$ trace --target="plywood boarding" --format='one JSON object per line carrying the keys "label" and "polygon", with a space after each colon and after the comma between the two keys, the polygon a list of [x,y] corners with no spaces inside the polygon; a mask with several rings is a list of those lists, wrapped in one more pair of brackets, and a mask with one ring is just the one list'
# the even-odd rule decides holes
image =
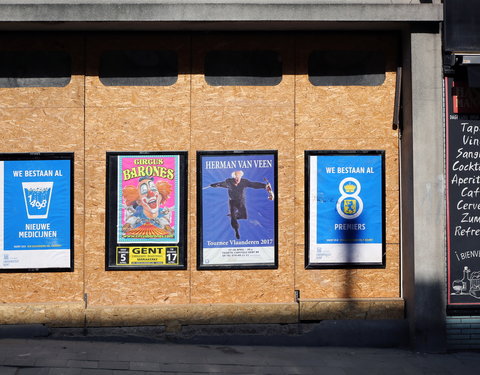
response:
{"label": "plywood boarding", "polygon": [[[86,255],[85,286],[89,306],[158,305],[277,303],[292,302],[294,289],[300,290],[302,299],[398,297],[400,287],[398,133],[392,126],[397,42],[394,36],[384,34],[362,35],[324,33],[315,35],[271,34],[213,34],[194,36],[192,42],[189,35],[155,35],[151,33],[133,36],[109,34],[87,38],[87,75],[83,86],[83,38],[47,39],[41,42],[34,38],[6,40],[2,48],[19,49],[32,45],[41,48],[68,50],[71,54],[74,75],[66,88],[32,88],[0,89],[0,125],[6,137],[0,152],[75,151],[75,272],[58,274],[1,274],[0,279],[6,291],[0,300],[6,302],[81,301],[83,291],[83,259]],[[105,271],[105,151],[150,151],[189,150],[189,208],[188,271]],[[196,150],[245,150],[278,149],[279,270],[196,271]],[[387,261],[385,269],[321,270],[304,270],[304,151],[315,149],[386,149],[386,171]],[[385,83],[378,87],[315,87],[308,80],[306,65],[310,51],[320,49],[371,49],[385,50],[388,64]],[[99,60],[103,51],[133,49],[153,49],[176,50],[180,69],[175,85],[162,87],[106,87],[98,79]],[[204,79],[204,57],[209,50],[277,50],[282,60],[284,76],[277,86],[209,86]],[[83,254],[83,238],[87,244]],[[83,202],[84,192],[86,199],[85,212]],[[86,110],[83,101],[85,89]]]}
{"label": "plywood boarding", "polygon": [[39,303],[37,302],[21,303],[7,303],[0,305],[0,324],[45,324],[49,326],[66,327],[80,327],[84,326],[85,320],[85,304],[83,300],[71,302],[64,301]]}
{"label": "plywood boarding", "polygon": [[[86,94],[86,107],[119,108],[141,107],[174,108],[189,108],[190,100],[190,37],[186,35],[182,36],[149,33],[143,34],[128,35],[115,33],[89,37],[87,41],[88,54],[87,59]],[[166,86],[104,86],[99,77],[100,60],[104,54],[113,51],[156,51],[172,51],[176,53],[178,58],[178,79],[174,85]]]}
{"label": "plywood boarding", "polygon": [[[293,303],[265,304],[246,303],[242,304],[229,304],[163,305],[148,307],[138,305],[103,307],[89,307],[86,312],[86,325],[91,326],[102,326],[167,325],[166,329],[178,327],[183,324],[237,324],[260,323],[296,323],[298,316],[298,304]],[[2,311],[0,308],[0,318]]]}
{"label": "plywood boarding", "polygon": [[0,152],[75,152],[74,177],[75,192],[74,197],[74,272],[54,273],[16,273],[0,274],[0,280],[3,292],[0,298],[0,303],[9,303],[76,302],[83,301],[83,280],[84,196],[84,143],[83,80],[83,39],[75,37],[60,38],[44,36],[39,37],[27,34],[21,37],[15,36],[3,37],[0,44],[1,51],[21,51],[34,49],[52,51],[68,51],[72,60],[72,77],[70,83],[65,87],[13,88],[0,88],[0,127],[4,141],[0,146]]}
{"label": "plywood boarding", "polygon": [[0,281],[3,291],[0,296],[0,303],[10,303],[70,302],[83,300],[83,274],[84,200],[83,123],[83,108],[47,108],[35,107],[33,108],[0,108],[0,124],[5,141],[0,146],[0,152],[75,152],[74,176],[74,231],[75,235],[74,248],[74,272],[50,273],[6,273],[0,274]]}
{"label": "plywood boarding", "polygon": [[[189,73],[190,49],[189,36],[161,36],[137,34],[136,36],[106,35],[87,38],[88,55],[86,85],[86,115],[85,119],[86,133],[86,250],[87,265],[85,286],[90,306],[130,305],[185,304],[190,303],[190,270],[173,271],[105,271],[105,211],[106,197],[105,192],[106,160],[105,156],[107,151],[181,151],[190,149],[190,77]],[[179,71],[177,82],[171,86],[104,86],[98,76],[100,59],[103,52],[115,50],[162,50],[164,49],[177,51]]]}
{"label": "plywood boarding", "polygon": [[[301,299],[392,297],[400,297],[399,207],[398,132],[392,125],[394,103],[398,42],[396,37],[387,33],[364,34],[338,33],[325,33],[316,35],[304,35],[297,38],[296,104],[295,109],[296,123],[295,134],[296,174],[295,241],[296,245],[295,288],[300,290]],[[304,233],[304,150],[361,150],[378,149],[386,151],[386,232],[387,248],[385,269],[326,269],[304,270],[305,243]],[[307,65],[309,54],[314,50],[329,51],[381,51],[385,54],[386,66],[385,81],[379,86],[313,86],[309,81]]]}
{"label": "plywood boarding", "polygon": [[[192,148],[190,164],[195,164],[195,151],[204,150],[278,150],[279,178],[278,184],[279,268],[275,270],[264,270],[192,271],[192,303],[268,303],[291,302],[293,298],[293,225],[292,220],[294,188],[291,178],[294,171],[294,158],[292,147],[294,143],[294,87],[293,64],[293,37],[285,35],[256,34],[237,34],[209,35],[194,37],[192,42],[193,58],[192,93]],[[209,86],[204,77],[204,60],[208,51],[225,51],[260,50],[276,51],[280,55],[283,67],[283,78],[277,86]],[[191,234],[194,239],[196,231],[196,222],[192,220]],[[196,199],[195,186],[191,187],[192,200]]]}

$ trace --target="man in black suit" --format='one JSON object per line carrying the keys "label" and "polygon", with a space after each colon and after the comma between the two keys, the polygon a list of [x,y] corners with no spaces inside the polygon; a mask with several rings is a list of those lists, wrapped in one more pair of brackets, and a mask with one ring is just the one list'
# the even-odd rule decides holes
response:
{"label": "man in black suit", "polygon": [[269,195],[268,199],[272,200],[274,199],[271,187],[269,183],[254,182],[247,179],[243,178],[243,171],[234,171],[232,174],[232,178],[229,178],[224,181],[210,184],[210,186],[215,188],[219,187],[228,189],[230,211],[229,215],[231,219],[231,225],[235,232],[236,239],[240,239],[238,219],[247,219],[246,198],[246,194],[245,192],[246,188],[261,189],[266,189]]}

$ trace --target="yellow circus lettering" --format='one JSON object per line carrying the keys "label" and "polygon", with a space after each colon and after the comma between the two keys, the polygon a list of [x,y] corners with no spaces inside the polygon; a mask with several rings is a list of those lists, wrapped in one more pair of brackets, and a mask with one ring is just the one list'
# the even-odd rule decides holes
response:
{"label": "yellow circus lettering", "polygon": [[131,175],[130,170],[126,169],[124,170],[123,171],[123,180],[126,181],[131,179],[132,178]]}
{"label": "yellow circus lettering", "polygon": [[146,168],[145,166],[145,171],[146,175],[150,176],[153,175],[154,175],[154,168],[153,170],[152,166],[147,166]]}
{"label": "yellow circus lettering", "polygon": [[153,165],[157,164],[162,165],[163,163],[163,159],[136,159],[134,162],[135,165]]}
{"label": "yellow circus lettering", "polygon": [[175,176],[175,173],[173,169],[166,168],[166,167],[153,166],[140,166],[129,169],[123,170],[123,181],[127,181],[134,178],[148,176],[152,176],[173,180]]}

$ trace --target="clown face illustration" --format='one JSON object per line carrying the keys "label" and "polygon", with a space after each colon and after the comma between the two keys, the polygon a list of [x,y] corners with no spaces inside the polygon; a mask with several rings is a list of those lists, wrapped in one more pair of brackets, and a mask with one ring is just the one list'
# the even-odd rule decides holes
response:
{"label": "clown face illustration", "polygon": [[144,177],[140,179],[138,186],[139,200],[140,204],[143,208],[145,216],[149,218],[155,218],[158,216],[160,205],[161,200],[162,202],[162,196],[159,192],[153,180],[153,178],[149,177]]}

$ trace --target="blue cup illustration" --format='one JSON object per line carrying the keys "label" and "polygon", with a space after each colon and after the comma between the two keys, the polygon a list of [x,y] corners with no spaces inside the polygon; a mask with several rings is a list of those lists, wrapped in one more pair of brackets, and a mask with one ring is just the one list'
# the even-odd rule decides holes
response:
{"label": "blue cup illustration", "polygon": [[53,187],[53,182],[22,182],[23,192],[27,215],[28,219],[41,219],[48,218],[49,209]]}

